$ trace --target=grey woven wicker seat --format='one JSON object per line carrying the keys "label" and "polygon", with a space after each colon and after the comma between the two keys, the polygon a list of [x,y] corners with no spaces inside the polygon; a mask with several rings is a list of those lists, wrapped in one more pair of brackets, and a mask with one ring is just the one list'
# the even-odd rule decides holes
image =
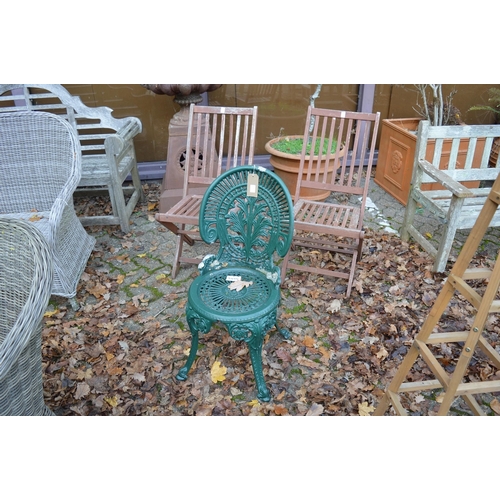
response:
{"label": "grey woven wicker seat", "polygon": [[44,236],[50,248],[54,269],[51,293],[70,298],[75,296],[78,283],[96,240],[87,233],[76,215],[73,204],[73,194],[78,184],[81,174],[81,157],[80,146],[72,127],[63,119],[50,113],[26,111],[24,112],[0,113],[0,218],[5,217],[30,221]]}
{"label": "grey woven wicker seat", "polygon": [[52,261],[50,249],[46,240],[33,224],[22,220],[0,218],[0,415],[51,415],[52,413],[46,406],[43,398],[41,341],[42,319],[50,297],[52,282]]}

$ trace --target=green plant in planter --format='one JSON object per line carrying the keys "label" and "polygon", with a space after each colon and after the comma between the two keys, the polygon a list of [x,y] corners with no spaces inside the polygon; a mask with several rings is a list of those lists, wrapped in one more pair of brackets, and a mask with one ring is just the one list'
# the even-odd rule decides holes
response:
{"label": "green plant in planter", "polygon": [[[281,140],[274,143],[273,148],[283,153],[300,155],[303,147],[303,137],[283,137]],[[318,155],[321,147],[320,140],[318,137],[313,152],[314,156]],[[333,138],[331,145],[330,153],[335,153],[337,146],[337,141]],[[323,141],[322,154],[325,155],[328,153],[328,141]],[[312,144],[308,143],[306,149],[306,154],[311,155]]]}
{"label": "green plant in planter", "polygon": [[[299,155],[302,153],[303,145],[303,138],[299,136],[283,136],[281,139],[273,143],[272,148],[280,152],[293,155]],[[310,97],[310,105],[314,108],[315,100],[318,98],[321,91],[322,84],[317,84],[315,91]],[[321,145],[320,143],[320,139],[317,139],[314,147],[313,154],[315,156],[319,154]],[[336,139],[333,139],[331,144],[330,153],[335,153],[337,147],[337,143]],[[328,153],[328,142],[324,141],[322,148],[322,154],[325,155]],[[306,148],[306,154],[311,155],[312,144],[308,144]],[[311,121],[309,128],[310,132],[312,132],[314,125],[314,121]],[[280,137],[284,129],[281,127],[279,137]]]}

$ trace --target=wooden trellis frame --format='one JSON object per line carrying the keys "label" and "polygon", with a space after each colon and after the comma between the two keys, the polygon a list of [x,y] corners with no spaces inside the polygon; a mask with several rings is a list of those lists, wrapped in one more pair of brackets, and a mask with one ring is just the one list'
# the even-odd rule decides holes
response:
{"label": "wooden trellis frame", "polygon": [[[500,380],[490,380],[464,383],[463,380],[472,357],[477,347],[483,352],[495,367],[500,368],[500,355],[489,343],[482,333],[489,314],[500,312],[500,300],[495,300],[500,284],[500,258],[497,258],[494,269],[469,268],[470,263],[477,250],[500,203],[500,175],[496,180],[477,220],[459,256],[421,329],[393,379],[387,388],[373,415],[384,415],[391,405],[398,415],[408,415],[400,397],[401,393],[417,392],[444,389],[444,395],[438,410],[438,415],[446,415],[456,397],[462,397],[474,415],[485,415],[474,396],[478,394],[500,392]],[[460,293],[477,311],[470,331],[432,333],[440,320],[455,292]],[[428,346],[444,343],[463,343],[461,353],[451,374],[446,371]],[[431,380],[404,382],[418,358],[423,359],[436,378]],[[467,282],[473,280],[488,280],[488,284],[482,296]]]}

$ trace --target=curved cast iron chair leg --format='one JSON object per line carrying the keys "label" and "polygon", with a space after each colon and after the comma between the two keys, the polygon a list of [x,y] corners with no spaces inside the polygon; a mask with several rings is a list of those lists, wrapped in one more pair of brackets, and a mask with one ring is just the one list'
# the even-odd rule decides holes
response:
{"label": "curved cast iron chair leg", "polygon": [[271,395],[266,385],[263,373],[262,360],[262,348],[264,336],[261,331],[252,333],[251,339],[248,342],[250,354],[257,390],[257,395],[259,400],[266,402],[270,401]]}
{"label": "curved cast iron chair leg", "polygon": [[198,329],[194,328],[191,331],[191,335],[192,335],[190,352],[187,360],[183,368],[181,368],[176,376],[176,380],[182,381],[186,380],[189,371],[195,359],[197,353],[199,337]]}
{"label": "curved cast iron chair leg", "polygon": [[291,333],[287,328],[283,328],[279,326],[278,322],[276,320],[275,326],[277,330],[282,337],[287,340],[291,338]]}

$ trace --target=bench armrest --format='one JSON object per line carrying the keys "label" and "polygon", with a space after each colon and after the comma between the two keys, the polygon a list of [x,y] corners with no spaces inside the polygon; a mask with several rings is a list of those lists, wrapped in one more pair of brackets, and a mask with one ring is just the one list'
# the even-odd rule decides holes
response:
{"label": "bench armrest", "polygon": [[109,135],[105,140],[105,147],[106,151],[111,151],[116,155],[120,154],[130,141],[132,141],[135,136],[141,132],[142,126],[140,120],[135,117],[130,117],[128,120],[126,125],[122,127],[114,134]]}
{"label": "bench armrest", "polygon": [[454,195],[460,198],[469,198],[474,197],[474,193],[462,184],[451,177],[444,171],[437,168],[432,164],[426,160],[419,160],[418,164],[422,171],[436,181],[440,183]]}
{"label": "bench armrest", "polygon": [[138,118],[134,117],[129,117],[126,125],[120,128],[116,133],[125,141],[131,140],[138,134],[142,131],[142,123]]}

